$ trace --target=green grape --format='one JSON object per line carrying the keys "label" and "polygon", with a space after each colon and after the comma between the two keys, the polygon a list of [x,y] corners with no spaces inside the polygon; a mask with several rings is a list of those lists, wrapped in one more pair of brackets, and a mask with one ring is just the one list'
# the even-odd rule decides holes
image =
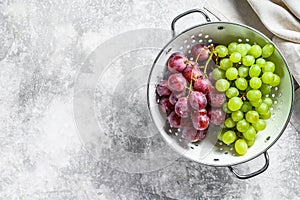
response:
{"label": "green grape", "polygon": [[257,77],[252,77],[249,82],[250,87],[254,89],[259,89],[261,87],[262,83],[261,79]]}
{"label": "green grape", "polygon": [[250,123],[256,123],[259,119],[259,115],[257,111],[251,110],[252,111],[248,111],[245,116],[246,120]]}
{"label": "green grape", "polygon": [[228,46],[228,51],[230,54],[236,51],[236,50],[238,43],[236,42],[231,42]]}
{"label": "green grape", "polygon": [[256,45],[252,45],[248,52],[248,54],[254,56],[256,58],[260,57],[262,53],[262,49],[259,45],[255,44]]}
{"label": "green grape", "polygon": [[230,86],[230,84],[228,80],[224,79],[220,79],[216,81],[215,86],[216,89],[221,92],[225,92]]}
{"label": "green grape", "polygon": [[262,95],[260,91],[261,90],[256,90],[252,89],[254,90],[249,90],[246,95],[247,99],[250,101],[259,101],[257,100],[261,99]]}
{"label": "green grape", "polygon": [[272,99],[268,97],[264,97],[263,99],[262,97],[262,102],[266,104],[270,107],[274,104],[273,103]]}
{"label": "green grape", "polygon": [[253,107],[257,107],[261,105],[262,101],[262,99],[260,99],[256,101],[250,101],[250,102]]}
{"label": "green grape", "polygon": [[235,127],[236,123],[235,120],[234,122],[232,118],[227,118],[224,122],[224,123],[227,128],[231,128]]}
{"label": "green grape", "polygon": [[261,73],[261,69],[259,65],[255,64],[253,64],[249,69],[249,76],[252,77],[259,77],[260,73]]}
{"label": "green grape", "polygon": [[218,55],[218,57],[224,57],[228,55],[228,50],[226,46],[222,45],[218,45],[215,49]]}
{"label": "green grape", "polygon": [[243,119],[244,118],[244,114],[241,110],[237,110],[237,111],[232,112],[231,117],[233,120],[233,121],[237,122]]}
{"label": "green grape", "polygon": [[244,78],[240,78],[242,77],[238,78],[235,80],[235,85],[239,90],[243,90],[242,91],[247,89],[248,85],[248,81]]}
{"label": "green grape", "polygon": [[261,119],[260,118],[257,122],[252,124],[252,125],[255,129],[257,131],[261,131],[265,129],[266,128],[266,124],[265,120]]}
{"label": "green grape", "polygon": [[240,53],[242,57],[246,56],[248,51],[247,45],[246,45],[242,43],[241,43],[237,45],[236,48],[236,52],[239,52]]}
{"label": "green grape", "polygon": [[247,49],[247,53],[249,53],[250,48],[251,50],[251,45],[247,43],[245,43],[245,45]]}
{"label": "green grape", "polygon": [[229,144],[233,143],[236,139],[236,133],[234,131],[228,130],[230,131],[226,131],[222,136],[222,140],[225,144]]}
{"label": "green grape", "polygon": [[267,58],[271,56],[273,53],[275,48],[274,47],[272,44],[269,43],[265,45],[262,49],[262,56],[263,58]]}
{"label": "green grape", "polygon": [[214,80],[218,80],[222,78],[225,78],[225,71],[219,68],[215,68],[212,72],[212,76]]}
{"label": "green grape", "polygon": [[226,96],[229,98],[235,97],[239,95],[239,90],[235,87],[230,87],[226,92]]}
{"label": "green grape", "polygon": [[273,62],[269,61],[265,62],[265,63],[262,68],[262,71],[265,72],[274,72],[275,70],[275,64]]}
{"label": "green grape", "polygon": [[238,73],[239,77],[246,78],[248,76],[249,72],[249,67],[242,65],[238,68]]}
{"label": "green grape", "polygon": [[260,66],[261,67],[263,67],[266,61],[264,58],[260,58],[256,59],[256,64]]}
{"label": "green grape", "polygon": [[273,80],[274,74],[271,72],[264,72],[261,77],[262,78],[262,82],[267,84],[271,84]]}
{"label": "green grape", "polygon": [[228,108],[228,104],[229,103],[225,102],[222,107],[222,109],[223,109],[225,113],[231,113],[233,112],[229,110],[231,109]]}
{"label": "green grape", "polygon": [[271,113],[269,109],[265,114],[261,114],[260,117],[261,119],[265,119],[266,120],[270,118],[271,117]]}
{"label": "green grape", "polygon": [[233,65],[232,61],[228,58],[223,58],[220,62],[220,66],[219,67],[224,70],[226,70],[231,67],[233,66]]}
{"label": "green grape", "polygon": [[238,121],[236,125],[236,127],[238,131],[243,133],[243,132],[247,131],[250,126],[249,122],[244,119],[243,119],[239,121]]}
{"label": "green grape", "polygon": [[245,155],[247,153],[248,147],[248,146],[245,140],[243,139],[239,139],[235,142],[234,147],[236,152],[240,155]]}
{"label": "green grape", "polygon": [[246,142],[249,148],[250,147],[255,143],[255,138],[252,140],[246,140]]}
{"label": "green grape", "polygon": [[265,95],[270,93],[271,92],[271,88],[268,84],[262,83],[261,87],[260,88],[260,89],[262,93],[262,95]]}
{"label": "green grape", "polygon": [[238,63],[240,61],[242,57],[240,53],[238,52],[234,52],[230,55],[229,59],[234,63]]}
{"label": "green grape", "polygon": [[252,104],[251,106],[250,102],[246,101],[244,101],[242,106],[240,110],[245,113],[251,110],[252,110]]}
{"label": "green grape", "polygon": [[242,99],[238,97],[234,97],[230,99],[229,98],[228,104],[228,108],[232,111],[236,111],[240,109],[242,107],[243,103]]}
{"label": "green grape", "polygon": [[247,55],[243,57],[242,60],[242,64],[246,66],[250,66],[254,64],[255,60],[255,58],[251,55]]}
{"label": "green grape", "polygon": [[263,103],[260,104],[260,105],[255,108],[255,109],[259,114],[263,114],[267,112],[269,110],[269,106],[267,104]]}
{"label": "green grape", "polygon": [[217,136],[218,140],[222,141],[223,131],[224,130],[220,130],[217,132]]}
{"label": "green grape", "polygon": [[273,81],[269,84],[274,87],[275,87],[279,85],[281,81],[279,76],[276,74],[273,75]]}
{"label": "green grape", "polygon": [[236,68],[232,67],[231,67],[227,69],[225,75],[228,80],[235,80],[238,76],[238,70]]}
{"label": "green grape", "polygon": [[248,130],[242,133],[244,138],[248,140],[252,140],[255,139],[256,133],[256,131],[254,127],[250,125],[248,129],[246,129]]}

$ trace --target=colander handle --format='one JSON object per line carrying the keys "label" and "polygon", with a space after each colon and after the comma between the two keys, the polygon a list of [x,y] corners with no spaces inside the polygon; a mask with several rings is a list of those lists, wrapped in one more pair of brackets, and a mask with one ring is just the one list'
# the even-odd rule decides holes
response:
{"label": "colander handle", "polygon": [[240,179],[247,179],[258,175],[262,173],[268,168],[269,164],[269,156],[267,152],[268,151],[264,152],[265,162],[264,166],[260,169],[256,171],[249,174],[241,175],[238,173],[236,169],[235,169],[231,166],[229,166],[230,171],[234,174],[235,174],[236,177]]}
{"label": "colander handle", "polygon": [[197,12],[202,14],[205,18],[207,22],[211,22],[211,20],[207,14],[203,11],[199,9],[192,9],[190,10],[189,10],[183,13],[178,15],[178,16],[174,18],[171,24],[172,37],[175,37],[176,34],[175,29],[175,24],[177,20],[189,14]]}

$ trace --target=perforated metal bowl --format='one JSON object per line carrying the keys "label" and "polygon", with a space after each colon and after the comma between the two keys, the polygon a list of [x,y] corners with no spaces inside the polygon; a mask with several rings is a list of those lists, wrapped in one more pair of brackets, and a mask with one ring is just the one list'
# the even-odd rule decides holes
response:
{"label": "perforated metal bowl", "polygon": [[[252,177],[261,173],[266,170],[269,164],[269,159],[267,151],[280,137],[284,131],[289,121],[291,113],[293,101],[293,81],[289,71],[287,63],[282,54],[273,42],[262,33],[248,26],[240,24],[227,22],[212,22],[206,14],[202,10],[192,9],[176,17],[172,22],[171,26],[173,37],[168,44],[165,45],[157,57],[153,65],[149,75],[148,86],[148,106],[153,120],[156,126],[163,137],[171,147],[184,156],[199,163],[212,166],[228,166],[233,173],[239,178],[243,179]],[[277,87],[273,87],[270,96],[274,103],[271,108],[272,114],[271,118],[267,121],[267,128],[257,134],[255,144],[249,148],[247,154],[243,156],[236,156],[232,146],[224,144],[217,140],[216,130],[212,129],[208,129],[208,137],[199,143],[194,144],[185,142],[182,138],[179,130],[174,132],[166,128],[166,116],[160,112],[156,98],[156,85],[163,79],[167,69],[166,64],[169,57],[173,52],[181,52],[186,55],[190,55],[190,50],[194,43],[214,43],[228,45],[231,41],[242,42],[247,42],[251,44],[255,43],[263,46],[268,43],[272,43],[275,47],[274,53],[269,59],[276,64],[276,73],[281,77],[281,84]],[[175,32],[175,24],[177,20],[186,15],[194,12],[198,12],[205,16],[207,23],[192,27],[176,35]],[[261,169],[252,173],[244,175],[240,175],[232,166],[251,160],[262,154],[265,156],[265,164]]]}

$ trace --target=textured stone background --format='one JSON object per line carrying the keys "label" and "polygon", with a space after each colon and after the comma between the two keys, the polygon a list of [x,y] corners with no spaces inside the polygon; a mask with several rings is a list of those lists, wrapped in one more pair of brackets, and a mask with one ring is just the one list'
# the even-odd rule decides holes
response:
{"label": "textured stone background", "polygon": [[[142,28],[153,28],[168,29],[173,18],[180,13],[191,8],[201,8],[206,0],[169,1],[125,0],[100,1],[90,0],[55,0],[37,1],[1,0],[0,5],[0,194],[0,199],[81,199],[99,199],[103,200],[120,199],[259,199],[299,199],[300,167],[299,102],[295,107],[291,122],[278,142],[268,151],[271,159],[269,169],[264,173],[249,180],[239,180],[232,175],[227,168],[218,168],[201,165],[180,157],[162,168],[142,173],[132,173],[120,170],[96,159],[89,153],[77,133],[73,110],[73,97],[74,83],[81,67],[88,55],[100,44],[121,33]],[[241,167],[248,168],[264,161],[259,158]],[[296,97],[298,100],[300,95],[298,90]]]}

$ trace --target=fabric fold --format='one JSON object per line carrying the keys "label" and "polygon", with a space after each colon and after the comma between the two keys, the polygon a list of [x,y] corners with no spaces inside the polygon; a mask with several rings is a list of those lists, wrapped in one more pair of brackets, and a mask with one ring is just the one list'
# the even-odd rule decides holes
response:
{"label": "fabric fold", "polygon": [[[275,35],[281,38],[292,42],[299,43],[300,43],[300,24],[297,18],[287,10],[281,6],[272,2],[268,0],[248,0],[249,3],[267,29],[269,30]],[[299,11],[300,9],[300,3],[299,5]]]}

